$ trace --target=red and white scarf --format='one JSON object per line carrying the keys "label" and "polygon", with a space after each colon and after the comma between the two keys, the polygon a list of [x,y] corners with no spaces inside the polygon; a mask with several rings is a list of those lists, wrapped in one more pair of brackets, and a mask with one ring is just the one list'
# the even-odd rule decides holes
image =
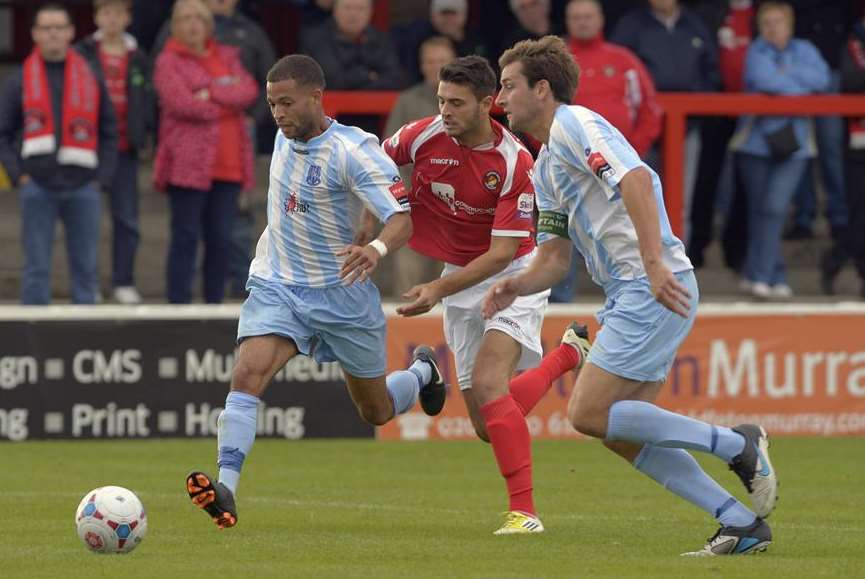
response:
{"label": "red and white scarf", "polygon": [[[859,118],[855,119],[851,118],[848,123],[849,131],[849,145],[851,149],[865,149],[865,118]],[[848,50],[855,65],[860,69],[865,70],[865,49],[863,49],[863,44],[860,40],[853,38],[848,43]]]}
{"label": "red and white scarf", "polygon": [[53,114],[50,86],[47,77],[44,61],[37,48],[25,59],[23,71],[23,94],[24,128],[22,151],[23,158],[57,152],[57,162],[64,165],[75,165],[87,168],[96,168],[98,163],[97,151],[98,139],[98,117],[100,98],[98,81],[84,58],[72,49],[67,50],[63,94],[61,142],[58,151],[55,134],[55,120]]}

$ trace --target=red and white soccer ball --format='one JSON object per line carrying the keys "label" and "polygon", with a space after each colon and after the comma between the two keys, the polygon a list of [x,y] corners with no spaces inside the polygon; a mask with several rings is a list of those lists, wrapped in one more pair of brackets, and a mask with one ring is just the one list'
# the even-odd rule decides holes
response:
{"label": "red and white soccer ball", "polygon": [[101,553],[128,553],[135,549],[145,536],[147,529],[147,519],[142,503],[134,493],[126,488],[115,486],[107,486],[94,489],[84,496],[78,506],[75,517],[78,536],[91,551]]}

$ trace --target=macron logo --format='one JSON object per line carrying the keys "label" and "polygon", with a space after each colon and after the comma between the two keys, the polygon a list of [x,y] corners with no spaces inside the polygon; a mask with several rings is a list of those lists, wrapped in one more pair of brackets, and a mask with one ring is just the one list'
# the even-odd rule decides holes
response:
{"label": "macron logo", "polygon": [[460,164],[459,160],[446,158],[430,158],[429,162],[433,165],[459,166]]}

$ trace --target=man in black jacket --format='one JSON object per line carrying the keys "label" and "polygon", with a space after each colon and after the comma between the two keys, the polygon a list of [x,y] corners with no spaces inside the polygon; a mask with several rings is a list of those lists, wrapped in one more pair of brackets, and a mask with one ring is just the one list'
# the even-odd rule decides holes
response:
{"label": "man in black jacket", "polygon": [[90,305],[95,302],[98,288],[98,253],[101,207],[99,185],[110,186],[117,154],[117,132],[115,116],[104,83],[83,57],[70,47],[75,32],[68,10],[60,4],[46,4],[36,12],[31,33],[36,46],[21,68],[8,75],[0,91],[0,161],[18,188],[21,206],[24,263],[20,300],[25,304],[48,304],[51,300],[51,267],[54,233],[58,216],[64,224],[71,279],[72,302]]}
{"label": "man in black jacket", "polygon": [[[825,214],[830,226],[830,232],[833,239],[842,239],[846,234],[848,222],[848,211],[844,178],[844,119],[839,116],[817,116],[814,120],[814,135],[818,156],[809,164],[793,199],[794,209],[791,227],[785,232],[785,239],[809,239],[814,237],[813,227],[817,213],[816,176],[826,194],[824,208]],[[828,93],[837,93],[840,89],[840,60],[859,0],[785,0],[793,7],[795,14],[795,37],[811,41],[820,51],[821,55],[830,67],[832,78]]]}
{"label": "man in black jacket", "polygon": [[394,41],[403,71],[410,84],[419,83],[425,80],[419,58],[422,44],[428,39],[439,36],[443,36],[451,40],[457,56],[479,55],[489,59],[493,56],[481,38],[467,26],[468,16],[468,0],[431,0],[429,18],[417,20],[391,29],[391,36]]}
{"label": "man in black jacket", "polygon": [[390,90],[402,88],[403,78],[394,46],[387,34],[376,29],[370,25],[372,13],[372,0],[337,0],[334,5],[333,16],[320,27],[306,32],[301,36],[300,51],[314,58],[324,70],[328,89],[335,90]]}
{"label": "man in black jacket", "polygon": [[138,155],[147,145],[147,138],[153,124],[153,97],[147,56],[138,48],[135,38],[125,32],[131,20],[131,0],[94,0],[94,17],[98,30],[80,42],[76,48],[104,78],[118,124],[118,158],[113,180],[108,191],[113,225],[112,256],[112,283],[114,300],[122,304],[136,304],[142,301],[134,283],[134,270],[135,256],[140,239],[139,224]]}
{"label": "man in black jacket", "polygon": [[[834,294],[834,282],[837,275],[848,260],[852,259],[862,282],[861,295],[865,299],[865,118],[850,118],[848,122],[846,169],[847,201],[849,205],[849,225],[842,236],[836,238],[833,245],[824,255],[821,262],[821,280],[824,293]],[[865,14],[853,28],[852,32],[843,50],[840,65],[842,91],[846,93],[865,94]]]}

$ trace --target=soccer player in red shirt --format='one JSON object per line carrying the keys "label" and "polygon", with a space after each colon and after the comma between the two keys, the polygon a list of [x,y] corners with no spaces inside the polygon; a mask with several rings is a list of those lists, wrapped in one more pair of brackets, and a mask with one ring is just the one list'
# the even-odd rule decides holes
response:
{"label": "soccer player in red shirt", "polygon": [[[590,346],[584,328],[571,324],[559,346],[542,359],[540,330],[549,291],[525,296],[489,320],[482,319],[480,307],[485,291],[497,280],[526,268],[535,252],[534,229],[534,191],[531,181],[532,157],[516,137],[489,116],[496,87],[496,75],[483,57],[470,56],[457,59],[440,70],[438,93],[440,115],[407,124],[383,144],[386,151],[399,166],[414,163],[409,199],[414,232],[408,244],[415,251],[446,263],[441,278],[413,287],[403,296],[411,302],[397,309],[402,316],[415,316],[429,311],[439,300],[443,302],[445,337],[455,356],[459,384],[477,434],[490,442],[510,497],[510,509],[498,534],[543,532],[533,504],[530,437],[525,417],[559,376],[582,365]],[[512,380],[515,369],[533,368]]]}

